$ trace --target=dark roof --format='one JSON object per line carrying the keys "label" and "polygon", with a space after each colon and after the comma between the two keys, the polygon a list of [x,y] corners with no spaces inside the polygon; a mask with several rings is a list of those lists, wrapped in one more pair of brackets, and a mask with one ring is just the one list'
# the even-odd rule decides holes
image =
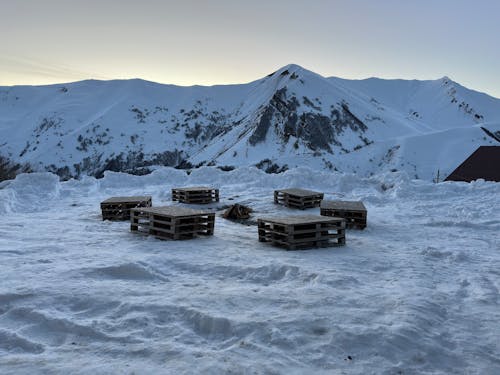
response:
{"label": "dark roof", "polygon": [[481,146],[473,153],[447,177],[444,181],[464,181],[469,182],[478,179],[483,179],[489,181],[493,181],[500,182],[500,146]]}

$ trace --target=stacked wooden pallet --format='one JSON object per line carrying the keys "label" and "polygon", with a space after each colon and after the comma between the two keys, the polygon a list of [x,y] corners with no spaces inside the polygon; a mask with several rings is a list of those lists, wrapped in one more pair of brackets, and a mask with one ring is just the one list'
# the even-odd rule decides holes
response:
{"label": "stacked wooden pallet", "polygon": [[151,196],[130,196],[126,197],[122,196],[123,197],[112,197],[100,203],[102,214],[102,220],[130,220],[130,209],[138,207],[152,207],[152,200]]}
{"label": "stacked wooden pallet", "polygon": [[172,200],[190,204],[205,204],[219,201],[219,190],[214,188],[206,187],[186,187],[182,188],[172,188]]}
{"label": "stacked wooden pallet", "polygon": [[200,235],[213,235],[214,231],[215,215],[214,213],[182,207],[172,206],[166,206],[164,207],[135,208],[131,210],[131,231],[149,234],[161,239],[171,239],[175,240],[184,239],[190,239]]}
{"label": "stacked wooden pallet", "polygon": [[311,215],[303,215],[301,216],[278,217],[272,218],[264,218],[258,219],[258,234],[260,242],[269,242],[274,245],[284,247],[290,250],[315,247],[323,247],[340,246],[345,244],[345,220],[341,218],[329,218]]}
{"label": "stacked wooden pallet", "polygon": [[320,214],[324,216],[339,217],[346,219],[346,224],[348,228],[355,228],[364,229],[367,225],[367,211],[365,205],[360,201],[322,201],[320,208]]}
{"label": "stacked wooden pallet", "polygon": [[302,189],[292,188],[290,189],[283,189],[274,191],[274,200],[276,204],[282,204],[288,207],[293,208],[303,209],[317,207],[319,206],[324,194],[319,192],[308,190]]}

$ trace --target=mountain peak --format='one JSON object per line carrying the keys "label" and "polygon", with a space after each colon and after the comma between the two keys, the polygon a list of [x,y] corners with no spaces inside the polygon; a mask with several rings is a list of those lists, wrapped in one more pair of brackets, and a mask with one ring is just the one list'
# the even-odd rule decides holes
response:
{"label": "mountain peak", "polygon": [[306,69],[301,66],[300,65],[291,63],[291,64],[286,65],[279,69],[278,71],[288,70],[293,71],[299,71],[301,70],[306,71]]}
{"label": "mountain peak", "polygon": [[451,83],[454,83],[454,81],[446,75],[439,79],[439,81],[440,81],[445,85],[447,85]]}
{"label": "mountain peak", "polygon": [[284,66],[280,68],[272,73],[268,75],[268,77],[273,76],[281,76],[294,75],[292,74],[298,75],[302,73],[315,74],[317,73],[315,73],[300,66],[301,65],[293,64],[293,63]]}

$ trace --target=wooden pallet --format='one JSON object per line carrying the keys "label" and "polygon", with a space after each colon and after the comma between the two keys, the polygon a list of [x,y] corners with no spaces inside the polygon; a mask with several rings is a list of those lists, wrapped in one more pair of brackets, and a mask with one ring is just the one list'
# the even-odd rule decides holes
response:
{"label": "wooden pallet", "polygon": [[260,242],[269,242],[273,245],[283,247],[290,250],[317,247],[328,247],[345,245],[345,220],[341,218],[328,218],[312,215],[303,215],[299,216],[280,217],[270,218],[262,218],[258,219],[258,234]]}
{"label": "wooden pallet", "polygon": [[291,208],[305,209],[308,208],[318,207],[320,203],[323,198],[324,194],[319,192],[308,190],[293,188],[289,189],[282,189],[274,191],[274,202],[277,204],[281,204]]}
{"label": "wooden pallet", "polygon": [[172,188],[172,201],[178,201],[182,203],[195,204],[206,204],[219,201],[219,190],[214,188],[206,187],[186,187],[182,188]]}
{"label": "wooden pallet", "polygon": [[321,202],[320,209],[320,214],[324,216],[336,217],[340,217],[346,219],[346,226],[349,228],[355,228],[364,229],[367,225],[367,211],[365,205],[360,201],[327,201],[325,200]]}
{"label": "wooden pallet", "polygon": [[149,234],[161,239],[171,239],[176,240],[193,238],[199,235],[213,235],[214,231],[215,213],[198,210],[194,210],[189,208],[173,206],[163,206],[165,207],[136,208],[131,210],[131,231],[140,233]]}
{"label": "wooden pallet", "polygon": [[112,197],[100,203],[102,214],[102,220],[130,220],[130,209],[138,207],[152,207],[152,200],[151,196],[131,196],[127,197]]}

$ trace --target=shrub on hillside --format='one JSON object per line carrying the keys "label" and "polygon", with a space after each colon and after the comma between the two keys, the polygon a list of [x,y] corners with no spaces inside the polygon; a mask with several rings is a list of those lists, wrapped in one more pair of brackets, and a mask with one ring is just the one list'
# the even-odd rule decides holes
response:
{"label": "shrub on hillside", "polygon": [[18,174],[23,173],[27,173],[31,172],[31,167],[27,164],[21,164],[12,162],[10,159],[4,156],[0,155],[0,181],[8,180],[10,179],[14,179]]}

